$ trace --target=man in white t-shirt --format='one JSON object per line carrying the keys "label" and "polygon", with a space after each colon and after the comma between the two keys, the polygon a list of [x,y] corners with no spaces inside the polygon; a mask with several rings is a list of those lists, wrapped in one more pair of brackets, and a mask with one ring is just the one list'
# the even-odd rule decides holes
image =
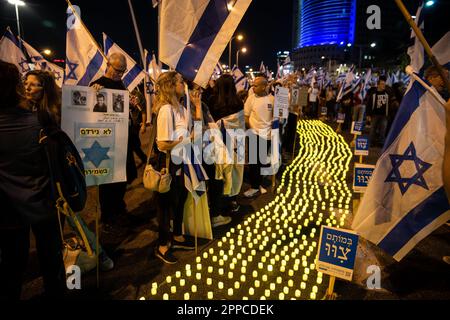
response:
{"label": "man in white t-shirt", "polygon": [[261,169],[263,165],[268,164],[269,160],[267,156],[270,149],[271,130],[273,117],[274,96],[268,94],[268,82],[266,78],[262,77],[257,77],[254,81],[253,87],[254,95],[249,96],[244,107],[245,118],[247,127],[252,129],[254,136],[249,138],[249,158],[250,162],[249,169],[251,188],[244,193],[244,197],[254,197],[259,191],[262,195],[268,191],[262,187],[262,180]]}

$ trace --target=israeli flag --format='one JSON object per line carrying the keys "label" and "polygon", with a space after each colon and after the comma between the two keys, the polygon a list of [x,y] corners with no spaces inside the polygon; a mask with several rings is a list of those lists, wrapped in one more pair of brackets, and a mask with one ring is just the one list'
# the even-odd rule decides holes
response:
{"label": "israeli flag", "polygon": [[265,75],[266,73],[266,68],[262,60],[260,67],[259,71],[260,71],[261,74]]}
{"label": "israeli flag", "polygon": [[144,80],[145,73],[142,67],[137,64],[134,59],[133,59],[123,50],[109,37],[103,32],[103,44],[105,56],[108,56],[113,53],[119,53],[124,55],[126,59],[127,65],[127,70],[123,76],[122,80],[127,89],[131,92],[138,85]]}
{"label": "israeli flag", "polygon": [[162,1],[160,5],[160,55],[159,60],[174,69],[188,79],[192,81],[205,88],[219,59],[252,0],[236,0],[232,1],[216,0],[186,0],[184,1]]}
{"label": "israeli flag", "polygon": [[[416,37],[415,33],[412,29],[410,38],[413,43],[413,45],[408,48],[407,52],[410,58],[410,64],[415,72],[419,72],[422,68],[424,64],[424,48],[420,40]],[[417,9],[415,21],[416,25],[423,31],[424,27],[424,15],[422,14],[423,6],[423,1]]]}
{"label": "israeli flag", "polygon": [[261,167],[261,175],[273,175],[277,174],[282,162],[281,157],[281,145],[280,132],[279,128],[280,126],[280,122],[278,118],[275,118],[272,122],[271,139],[270,162],[270,167]]}
{"label": "israeli flag", "polygon": [[222,66],[219,61],[214,69],[213,76],[212,78],[217,78],[224,73],[224,71]]}
{"label": "israeli flag", "polygon": [[64,69],[48,61],[42,56],[40,52],[35,49],[30,45],[26,42],[24,40],[20,39],[22,46],[27,53],[30,59],[31,63],[31,67],[35,70],[42,70],[51,72],[54,76],[56,84],[61,88],[63,83]]}
{"label": "israeli flag", "polygon": [[236,65],[235,65],[232,70],[232,76],[233,76],[236,88],[237,93],[238,92],[242,90],[248,90],[250,86],[247,78]]}
{"label": "israeli flag", "polygon": [[150,60],[148,62],[147,67],[147,71],[151,78],[156,81],[158,79],[162,72],[162,69],[161,64],[156,61],[156,57],[154,53],[153,53]]}
{"label": "israeli flag", "polygon": [[66,44],[66,66],[65,71],[64,84],[69,85],[89,86],[89,84],[105,74],[107,66],[107,61],[101,50],[88,31],[79,19],[77,14],[75,14],[72,10],[70,6],[67,11],[68,13],[67,27]]}
{"label": "israeli flag", "polygon": [[185,187],[192,195],[195,202],[197,202],[206,191],[206,181],[208,177],[201,163],[201,154],[198,146],[192,143],[189,138],[186,138],[174,148],[171,153],[172,158],[176,163],[180,163],[183,167],[183,171]]}
{"label": "israeli flag", "polygon": [[31,70],[26,57],[22,49],[21,43],[11,31],[9,27],[6,30],[6,31],[0,40],[0,59],[6,62],[16,65],[19,71],[23,75],[27,73],[27,72]]}
{"label": "israeli flag", "polygon": [[443,158],[446,128],[445,123],[445,111],[442,105],[444,101],[433,88],[426,89],[419,81],[414,81],[410,89],[403,98],[399,111],[385,144],[383,153],[378,161],[377,165],[351,227],[363,237],[377,245],[399,261],[413,249],[416,244],[450,219],[450,206],[443,187],[442,174]]}
{"label": "israeli flag", "polygon": [[364,100],[367,94],[367,93],[371,86],[370,81],[371,83],[372,72],[371,74],[371,69],[368,69],[368,70],[364,79],[364,82],[361,91],[360,96],[361,94],[361,99]]}
{"label": "israeli flag", "polygon": [[353,66],[350,71],[346,75],[344,83],[342,84],[339,92],[337,97],[337,101],[339,101],[343,98],[342,97],[351,92],[352,92],[355,87],[354,86],[355,74],[354,76],[353,70]]}

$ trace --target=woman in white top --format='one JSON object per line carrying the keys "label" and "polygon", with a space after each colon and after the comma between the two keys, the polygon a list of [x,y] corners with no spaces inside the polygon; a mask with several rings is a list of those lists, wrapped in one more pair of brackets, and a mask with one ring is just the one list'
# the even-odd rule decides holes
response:
{"label": "woman in white top", "polygon": [[[185,109],[179,102],[180,98],[184,96],[184,82],[181,76],[175,72],[168,72],[160,75],[157,81],[157,92],[155,106],[155,113],[157,117],[156,126],[157,124],[156,147],[154,150],[158,157],[158,161],[160,168],[165,166],[165,158],[175,146],[188,136],[186,116],[187,118],[187,113]],[[184,180],[182,166],[171,162],[169,166],[169,171],[172,176],[172,180],[169,193],[155,193],[157,207],[159,226],[159,244],[155,249],[155,255],[166,263],[173,264],[178,261],[172,254],[171,249],[195,249],[194,245],[185,238],[182,233],[183,213],[184,206],[187,196],[187,190],[184,185]],[[170,224],[171,214],[173,217],[173,240],[170,239]]]}

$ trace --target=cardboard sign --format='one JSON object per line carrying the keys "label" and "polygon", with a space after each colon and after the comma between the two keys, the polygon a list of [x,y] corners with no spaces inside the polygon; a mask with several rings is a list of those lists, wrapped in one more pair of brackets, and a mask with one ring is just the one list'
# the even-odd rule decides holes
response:
{"label": "cardboard sign", "polygon": [[356,121],[358,122],[352,122],[351,133],[352,134],[357,135],[361,135],[363,131],[364,127],[364,122],[360,122]]}
{"label": "cardboard sign", "polygon": [[344,123],[345,119],[345,113],[338,113],[337,117],[337,121],[335,122],[340,123]]}
{"label": "cardboard sign", "polygon": [[322,225],[319,246],[317,262],[317,271],[345,280],[351,281],[352,279],[359,237],[354,231],[334,228]]}
{"label": "cardboard sign", "polygon": [[299,103],[299,88],[292,88],[291,95],[291,99],[290,104],[293,105],[298,105]]}
{"label": "cardboard sign", "polygon": [[101,89],[98,93],[93,88],[81,86],[62,86],[62,112],[61,127],[71,139],[77,148],[83,161],[87,185],[91,186],[126,181],[126,166],[129,118],[129,91]]}
{"label": "cardboard sign", "polygon": [[368,156],[369,154],[369,139],[366,137],[358,137],[356,138],[354,154],[357,156]]}
{"label": "cardboard sign", "polygon": [[308,103],[308,88],[306,87],[301,87],[299,91],[299,93],[298,104],[302,107],[306,107]]}
{"label": "cardboard sign", "polygon": [[354,171],[353,188],[353,189],[355,193],[364,193],[367,188],[368,185],[371,177],[375,168],[375,166],[373,165],[369,165],[365,164],[355,163]]}
{"label": "cardboard sign", "polygon": [[278,86],[276,89],[275,93],[274,114],[273,113],[274,118],[285,119],[287,119],[289,114],[289,89]]}

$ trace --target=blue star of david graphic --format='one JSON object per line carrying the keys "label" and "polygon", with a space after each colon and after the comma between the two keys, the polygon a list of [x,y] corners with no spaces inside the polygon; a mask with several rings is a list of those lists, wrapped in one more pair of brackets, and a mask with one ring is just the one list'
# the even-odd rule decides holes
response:
{"label": "blue star of david graphic", "polygon": [[69,69],[69,72],[67,76],[66,77],[67,80],[78,80],[77,75],[76,77],[75,71],[78,66],[78,64],[71,62],[67,57],[66,60],[66,64]]}
{"label": "blue star of david graphic", "polygon": [[20,60],[19,64],[22,70],[20,71],[23,73],[30,71],[30,68],[27,60],[25,59],[21,59],[21,62]]}
{"label": "blue star of david graphic", "polygon": [[[414,184],[428,190],[429,189],[423,176],[424,174],[432,165],[423,161],[417,157],[416,150],[414,145],[411,141],[411,143],[405,151],[403,155],[389,155],[391,162],[393,168],[387,177],[385,182],[393,182],[398,183],[398,185],[403,196],[407,192],[410,187]],[[402,178],[399,170],[404,161],[409,161],[413,161],[416,169],[416,174],[409,178]]]}
{"label": "blue star of david graphic", "polygon": [[90,148],[82,148],[82,149],[85,154],[84,162],[85,161],[86,162],[91,161],[94,165],[97,169],[98,168],[102,161],[105,160],[110,159],[110,158],[107,154],[110,148],[108,147],[102,147],[96,140]]}

